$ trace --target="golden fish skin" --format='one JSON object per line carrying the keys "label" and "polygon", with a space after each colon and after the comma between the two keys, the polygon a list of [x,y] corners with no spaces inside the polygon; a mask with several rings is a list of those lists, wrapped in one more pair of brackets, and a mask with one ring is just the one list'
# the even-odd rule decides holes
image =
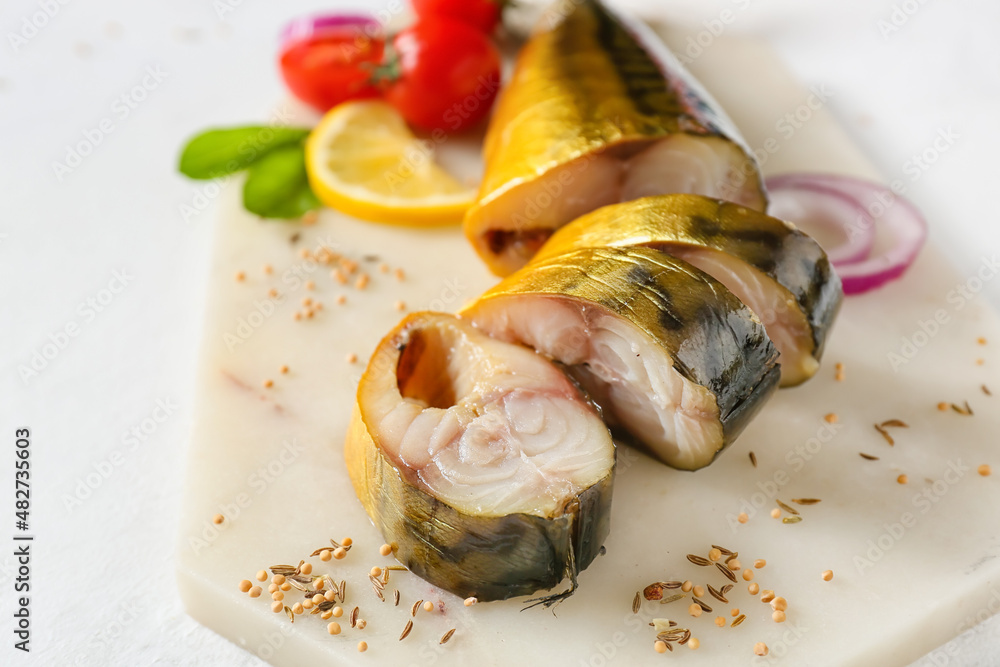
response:
{"label": "golden fish skin", "polygon": [[[776,351],[756,316],[718,281],[685,262],[649,247],[576,248],[533,261],[495,286],[460,313],[492,336],[527,345],[563,364],[601,407],[605,421],[663,462],[678,469],[695,470],[710,464],[721,450],[735,439],[775,391],[779,377]],[[640,420],[661,405],[664,417],[688,425],[672,435],[658,432]],[[613,356],[601,358],[614,340],[621,341]],[[568,326],[560,325],[575,314],[582,314]],[[533,303],[530,311],[524,307],[525,299]],[[621,392],[633,389],[623,400]],[[603,373],[601,368],[620,369]]]}
{"label": "golden fish skin", "polygon": [[[521,51],[511,80],[501,94],[483,147],[486,167],[477,202],[466,215],[464,231],[494,274],[507,275],[525,263],[554,229],[601,205],[629,199],[635,173],[648,172],[641,178],[659,179],[660,163],[680,158],[649,158],[653,146],[677,145],[679,153],[712,153],[720,162],[718,175],[702,178],[715,192],[696,192],[735,201],[759,210],[766,209],[766,197],[756,160],[733,125],[711,97],[646,26],[593,0],[582,0],[554,25],[541,26]],[[690,191],[679,189],[650,194]]]}
{"label": "golden fish skin", "polygon": [[[567,578],[573,581],[595,559],[608,535],[615,462],[614,445],[597,412],[558,369],[528,350],[491,340],[484,344],[501,347],[513,355],[529,355],[552,376],[558,392],[569,392],[601,432],[596,440],[601,452],[596,471],[575,493],[563,491],[555,505],[544,511],[483,511],[442,499],[420,470],[404,461],[404,452],[389,447],[387,425],[395,419],[379,414],[377,403],[393,393],[391,400],[404,408],[413,407],[424,417],[447,412],[447,403],[461,403],[463,397],[452,394],[446,375],[469,372],[470,364],[459,363],[448,368],[455,355],[485,336],[454,316],[438,313],[416,313],[408,316],[380,342],[359,385],[358,400],[345,441],[346,466],[357,496],[386,541],[397,546],[394,555],[414,573],[434,585],[462,597],[474,596],[483,602],[530,594],[552,588]],[[524,386],[530,398],[554,387],[529,381]],[[490,374],[476,369],[476,382],[490,385]],[[444,335],[444,344],[434,343],[423,334]],[[495,357],[489,365],[506,363],[504,357]],[[480,413],[482,405],[474,405],[469,413]],[[514,380],[524,384],[523,373]]]}
{"label": "golden fish skin", "polygon": [[745,265],[758,275],[753,277],[768,290],[776,292],[775,297],[758,308],[747,299],[743,299],[764,323],[773,342],[777,342],[780,328],[796,330],[795,350],[781,350],[782,386],[794,386],[811,377],[817,371],[824,346],[843,299],[841,283],[823,249],[810,237],[788,223],[740,205],[696,195],[663,195],[607,206],[581,217],[557,231],[535,256],[534,263],[579,248],[644,246],[661,250],[691,263],[696,262],[692,252],[714,251]]}

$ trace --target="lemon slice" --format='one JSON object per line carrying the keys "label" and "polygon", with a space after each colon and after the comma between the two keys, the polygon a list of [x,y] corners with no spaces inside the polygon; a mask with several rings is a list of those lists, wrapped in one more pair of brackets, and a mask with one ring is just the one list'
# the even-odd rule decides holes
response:
{"label": "lemon slice", "polygon": [[311,133],[306,144],[306,163],[309,181],[316,195],[325,205],[359,218],[380,222],[424,226],[457,223],[474,201],[476,190],[461,184],[434,162],[425,145],[412,134],[399,114],[388,104],[376,101],[359,101],[341,104],[329,111]]}

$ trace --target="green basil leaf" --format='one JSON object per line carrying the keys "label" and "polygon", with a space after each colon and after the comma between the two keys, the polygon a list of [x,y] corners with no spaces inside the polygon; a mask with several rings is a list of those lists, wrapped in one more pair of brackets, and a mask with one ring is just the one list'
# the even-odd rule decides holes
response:
{"label": "green basil leaf", "polygon": [[247,127],[206,131],[190,140],[182,152],[179,163],[179,171],[188,177],[198,179],[211,179],[245,169],[275,149],[292,144],[301,144],[309,134],[310,129],[286,127],[251,126]]}
{"label": "green basil leaf", "polygon": [[266,218],[297,218],[309,211],[319,208],[320,203],[310,188],[306,173],[304,149],[300,144],[275,149],[266,154],[250,167],[243,191],[243,204],[248,211]]}

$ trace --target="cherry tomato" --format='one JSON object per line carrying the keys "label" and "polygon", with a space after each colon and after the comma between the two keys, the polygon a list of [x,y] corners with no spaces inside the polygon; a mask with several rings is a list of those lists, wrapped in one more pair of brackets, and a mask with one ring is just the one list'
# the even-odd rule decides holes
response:
{"label": "cherry tomato", "polygon": [[446,17],[456,19],[473,26],[484,33],[491,34],[499,23],[504,0],[410,0],[416,14],[419,18]]}
{"label": "cherry tomato", "polygon": [[385,41],[378,37],[369,37],[363,32],[351,26],[325,28],[305,37],[290,42],[280,55],[280,68],[286,84],[295,96],[323,113],[336,105],[348,100],[377,97],[381,92],[372,82],[373,72],[382,59]]}
{"label": "cherry tomato", "polygon": [[478,30],[453,18],[420,19],[394,37],[392,44],[394,53],[382,68],[385,99],[396,108],[411,125],[426,130],[438,129],[453,132],[472,126],[487,115],[500,88],[500,56],[492,41]]}

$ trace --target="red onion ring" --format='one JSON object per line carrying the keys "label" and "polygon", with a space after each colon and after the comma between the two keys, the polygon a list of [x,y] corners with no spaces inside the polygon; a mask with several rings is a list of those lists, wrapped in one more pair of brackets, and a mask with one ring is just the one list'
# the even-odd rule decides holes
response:
{"label": "red onion ring", "polygon": [[768,179],[766,183],[770,192],[802,191],[802,196],[828,197],[831,191],[851,200],[861,212],[852,219],[842,221],[845,233],[863,231],[864,227],[873,228],[877,225],[891,236],[892,242],[889,247],[872,255],[838,265],[836,270],[842,281],[845,294],[860,294],[877,288],[902,276],[915,260],[926,240],[927,224],[920,212],[907,200],[880,184],[850,177],[826,174],[801,173],[782,175]]}
{"label": "red onion ring", "polygon": [[355,29],[361,31],[368,37],[378,37],[382,32],[381,24],[372,16],[361,13],[352,13],[350,14],[331,14],[301,17],[292,21],[284,27],[280,35],[282,51],[291,44],[326,31]]}
{"label": "red onion ring", "polygon": [[[785,220],[794,221],[797,227],[809,234],[823,246],[829,259],[834,266],[856,263],[868,258],[875,243],[875,226],[867,212],[857,201],[838,191],[819,186],[810,189],[774,186],[769,186],[769,215]],[[826,243],[826,237],[835,236],[837,241]]]}

